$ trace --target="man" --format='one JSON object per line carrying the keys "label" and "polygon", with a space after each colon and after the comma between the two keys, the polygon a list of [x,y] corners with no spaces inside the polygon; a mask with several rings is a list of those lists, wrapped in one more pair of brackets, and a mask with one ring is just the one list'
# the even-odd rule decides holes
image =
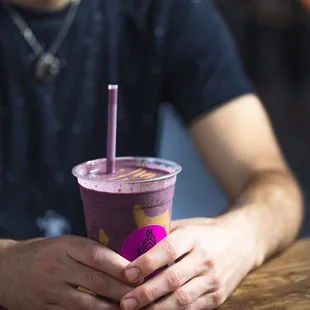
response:
{"label": "man", "polygon": [[[2,3],[0,9],[0,42],[1,166],[1,228],[2,240],[0,244],[0,304],[11,310],[140,309],[214,309],[224,302],[248,272],[262,264],[267,258],[288,246],[296,238],[302,222],[303,208],[301,192],[279,149],[266,114],[243,73],[234,46],[223,22],[208,0],[141,0],[135,1],[97,0],[72,1],[68,0],[10,0]],[[72,166],[83,161],[103,156],[105,148],[107,87],[108,83],[119,83],[120,89],[118,144],[118,155],[152,156],[156,152],[157,109],[161,101],[170,101],[182,117],[203,157],[226,192],[231,202],[227,212],[215,218],[193,218],[173,222],[170,236],[132,263],[106,248],[85,238],[83,215],[76,183],[70,172]],[[46,230],[54,219],[61,232],[73,234],[50,239],[37,237],[51,236],[51,231]],[[120,305],[98,299],[78,289],[82,287],[114,300],[120,301]],[[144,278],[158,268],[177,261],[173,265],[142,285]]]}

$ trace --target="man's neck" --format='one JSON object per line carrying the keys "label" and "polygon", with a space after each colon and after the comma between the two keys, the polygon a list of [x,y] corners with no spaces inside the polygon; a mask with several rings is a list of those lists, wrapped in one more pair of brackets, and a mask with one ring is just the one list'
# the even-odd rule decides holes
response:
{"label": "man's neck", "polygon": [[12,3],[37,9],[50,10],[55,10],[63,8],[71,2],[71,0],[7,0],[7,1]]}

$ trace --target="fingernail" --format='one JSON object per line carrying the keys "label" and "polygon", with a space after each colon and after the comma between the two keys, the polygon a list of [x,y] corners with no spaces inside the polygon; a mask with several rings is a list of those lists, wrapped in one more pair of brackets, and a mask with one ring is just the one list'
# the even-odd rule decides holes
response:
{"label": "fingernail", "polygon": [[124,302],[124,306],[125,310],[133,310],[137,308],[138,307],[138,303],[136,298],[127,298],[129,299],[125,299]]}
{"label": "fingernail", "polygon": [[140,269],[136,267],[132,267],[125,271],[125,274],[127,278],[130,282],[134,282],[138,281],[141,275]]}

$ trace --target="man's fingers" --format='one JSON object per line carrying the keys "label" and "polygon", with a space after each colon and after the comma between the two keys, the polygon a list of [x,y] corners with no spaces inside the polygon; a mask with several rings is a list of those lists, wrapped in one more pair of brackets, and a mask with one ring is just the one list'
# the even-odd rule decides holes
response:
{"label": "man's fingers", "polygon": [[[189,309],[197,309],[193,305],[195,301],[208,292],[214,292],[218,287],[218,283],[214,283],[212,278],[209,278],[205,276],[201,276],[192,279],[173,293],[173,294],[169,295],[163,299],[156,303],[156,309],[174,310],[185,309],[191,306],[193,307]],[[152,309],[152,305],[150,307],[146,309]],[[212,293],[209,295],[213,296]],[[201,308],[204,309],[209,309],[207,308]]]}
{"label": "man's fingers", "polygon": [[74,286],[78,286],[84,288],[78,290],[84,293],[90,293],[82,289],[86,289],[96,293],[101,296],[110,298],[114,300],[120,301],[122,297],[133,289],[133,288],[126,284],[121,282],[109,275],[100,271],[91,268],[74,261],[72,261],[71,267],[72,273],[68,274],[64,280],[68,283]]}
{"label": "man's fingers", "polygon": [[77,238],[75,242],[72,243],[68,246],[67,251],[68,255],[74,260],[90,267],[98,270],[108,274],[117,279],[121,281],[125,281],[126,280],[123,273],[124,268],[130,263],[126,259],[109,249],[94,241],[84,238]]}
{"label": "man's fingers", "polygon": [[193,249],[194,245],[194,239],[189,236],[185,230],[180,229],[173,232],[166,238],[160,242],[143,255],[139,257],[133,262],[128,265],[125,270],[125,275],[129,282],[134,283],[146,277],[154,272],[159,269],[167,265],[172,263],[180,257],[185,254],[189,252]]}
{"label": "man's fingers", "polygon": [[[199,254],[189,254],[178,263],[173,265],[156,276],[143,284],[139,286],[125,296],[122,300],[121,304],[123,309],[127,309],[126,305],[130,299],[135,298],[140,308],[141,308],[160,298],[176,291],[180,289],[184,284],[189,290],[193,287],[189,284],[193,281],[187,282],[193,278],[194,278],[200,274],[203,270],[202,258],[197,256]],[[169,303],[173,303],[174,298],[171,298]],[[205,293],[205,290],[199,294]],[[191,296],[194,296],[194,293],[191,293]],[[166,309],[164,306],[162,309]],[[195,299],[199,297],[198,295]]]}
{"label": "man's fingers", "polygon": [[69,286],[68,285],[66,290],[65,288],[60,296],[60,300],[59,302],[64,309],[69,310],[120,310],[119,306],[105,302],[91,295],[82,292]]}

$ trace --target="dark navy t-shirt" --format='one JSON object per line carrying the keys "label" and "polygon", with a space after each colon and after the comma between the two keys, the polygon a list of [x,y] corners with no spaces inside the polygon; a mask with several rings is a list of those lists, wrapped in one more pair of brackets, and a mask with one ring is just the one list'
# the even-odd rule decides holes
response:
{"label": "dark navy t-shirt", "polygon": [[[252,91],[244,75],[227,29],[209,0],[82,0],[73,24],[56,55],[61,61],[61,73],[53,83],[42,83],[33,77],[33,52],[0,3],[0,237],[27,238],[42,236],[52,237],[64,233],[85,234],[83,214],[78,188],[70,169],[79,162],[104,156],[106,145],[107,87],[109,83],[118,83],[120,88],[117,156],[156,156],[156,134],[158,130],[158,108],[161,102],[170,102],[181,115],[185,125],[225,102]],[[49,47],[59,32],[69,8],[54,12],[40,11],[14,5],[15,10],[24,18],[42,45]]]}

